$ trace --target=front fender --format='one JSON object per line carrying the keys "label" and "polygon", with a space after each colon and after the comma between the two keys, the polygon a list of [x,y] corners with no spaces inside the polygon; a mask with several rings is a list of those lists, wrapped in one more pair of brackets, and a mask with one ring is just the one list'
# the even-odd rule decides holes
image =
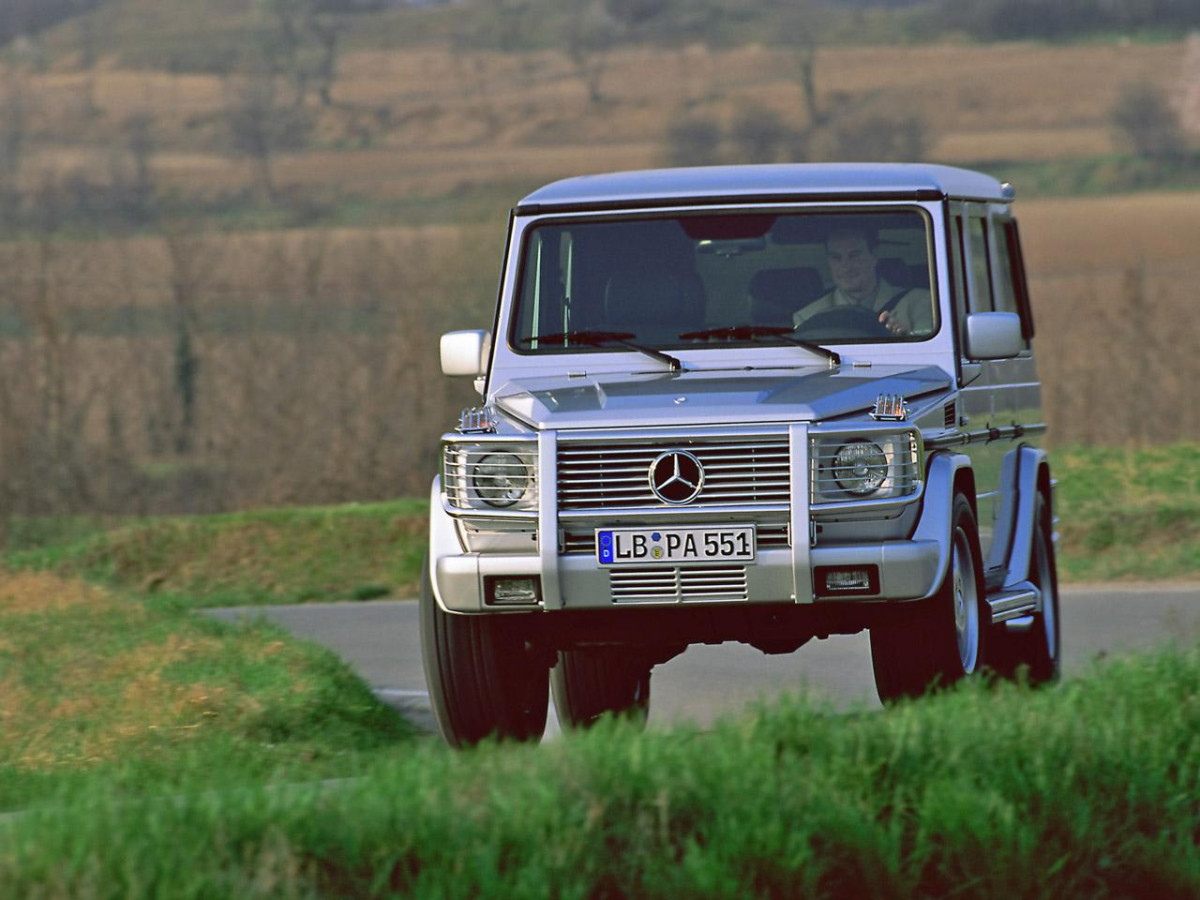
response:
{"label": "front fender", "polygon": [[[927,468],[925,489],[920,518],[913,535],[913,539],[935,542],[939,548],[937,572],[933,587],[927,597],[937,592],[945,578],[949,567],[951,547],[950,536],[955,492],[962,474],[971,476],[971,463],[967,455],[939,452],[932,457]],[[969,500],[974,501],[973,495]]]}

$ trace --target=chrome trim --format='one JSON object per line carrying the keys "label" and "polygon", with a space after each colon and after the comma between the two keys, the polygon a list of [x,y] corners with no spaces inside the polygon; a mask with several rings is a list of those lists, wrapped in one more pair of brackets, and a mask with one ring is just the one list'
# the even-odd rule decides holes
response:
{"label": "chrome trim", "polygon": [[940,449],[976,443],[986,443],[1009,439],[1016,439],[1026,436],[1045,434],[1049,427],[1043,422],[1027,425],[1013,425],[966,432],[959,432],[925,438],[926,449]]}
{"label": "chrome trim", "polygon": [[763,437],[785,438],[786,434],[785,426],[777,425],[717,426],[695,425],[665,428],[643,429],[591,429],[575,432],[561,432],[559,446],[566,447],[582,443],[633,443],[659,439],[667,440],[680,439],[713,438],[748,439]]}
{"label": "chrome trim", "polygon": [[443,511],[454,517],[467,519],[474,523],[479,523],[478,527],[485,528],[488,520],[524,521],[531,525],[538,520],[540,510],[486,510],[475,508],[464,508],[455,506],[451,504],[443,491],[440,498],[440,505]]}
{"label": "chrome trim", "polygon": [[[557,455],[558,490],[556,495],[559,508],[565,514],[582,510],[621,513],[633,509],[651,508],[710,513],[714,507],[753,507],[789,499],[790,475],[786,436],[777,432],[770,437],[756,438],[738,434],[718,436],[702,432],[688,436],[672,431],[633,436],[625,435],[621,441],[602,440],[561,442]],[[657,497],[650,479],[657,463],[672,452],[694,457],[704,476],[694,497],[687,502],[670,502]]]}
{"label": "chrome trim", "polygon": [[909,409],[904,396],[897,394],[880,394],[876,399],[873,410],[869,413],[870,418],[876,421],[906,421],[909,417]]}
{"label": "chrome trim", "polygon": [[459,422],[456,431],[461,434],[473,434],[496,433],[498,416],[491,406],[465,408],[461,411]]}
{"label": "chrome trim", "polygon": [[[788,430],[791,474],[790,501],[790,530],[792,535],[809,535],[811,530],[810,507],[811,486],[809,482],[810,464],[809,458],[811,433],[807,424],[795,424]],[[814,592],[812,580],[810,541],[795,538],[792,543],[793,601],[799,604],[814,603]]]}
{"label": "chrome trim", "polygon": [[743,602],[749,599],[746,567],[742,565],[708,565],[700,567],[631,567],[609,570],[611,599],[616,604],[649,603]]}
{"label": "chrome trim", "polygon": [[538,444],[538,473],[541,490],[538,511],[538,552],[541,582],[543,608],[549,610],[563,608],[563,598],[561,593],[558,563],[558,506],[552,499],[557,495],[557,473],[556,468],[557,446],[557,434],[553,430],[543,433]]}
{"label": "chrome trim", "polygon": [[786,503],[769,504],[715,505],[680,507],[659,506],[647,507],[609,508],[597,507],[559,512],[559,520],[571,522],[601,518],[669,518],[689,517],[701,522],[706,522],[721,516],[752,517],[757,514],[788,513],[790,506]]}
{"label": "chrome trim", "polygon": [[1039,610],[1041,605],[1041,594],[1038,588],[1030,582],[1026,581],[1015,585],[1011,589],[986,597],[991,611],[991,622],[995,624],[1024,617]]}

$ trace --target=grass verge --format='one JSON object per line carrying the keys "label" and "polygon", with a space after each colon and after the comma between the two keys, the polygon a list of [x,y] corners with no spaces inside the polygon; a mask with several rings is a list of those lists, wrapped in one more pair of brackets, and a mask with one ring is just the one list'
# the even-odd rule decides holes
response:
{"label": "grass verge", "polygon": [[9,554],[6,562],[14,568],[47,570],[116,587],[163,596],[192,607],[236,606],[315,601],[365,600],[395,592],[416,590],[427,531],[427,500],[376,504],[259,511],[208,516],[170,517],[133,521],[68,542],[49,541],[46,545]]}
{"label": "grass verge", "polygon": [[802,700],[789,700],[703,734],[688,729],[642,735],[616,723],[542,748],[487,747],[459,755],[424,746],[339,789],[191,795],[134,804],[97,789],[10,826],[0,854],[0,892],[10,896],[334,896],[777,897],[781,896],[970,897],[1197,896],[1200,883],[1200,650],[1194,647],[1108,662],[1089,676],[1052,690],[1033,692],[1019,686],[971,687],[874,714],[839,716]]}
{"label": "grass verge", "polygon": [[1060,521],[1059,572],[1064,581],[1103,581],[1200,578],[1200,445],[1179,444],[1143,449],[1096,447],[1054,451],[1051,456],[1052,470],[1059,481],[1057,498]]}
{"label": "grass verge", "polygon": [[129,795],[193,785],[221,788],[284,779],[344,776],[363,769],[367,757],[404,743],[413,734],[407,723],[380,702],[343,663],[326,650],[299,642],[263,622],[234,627],[195,616],[182,604],[126,596],[101,587],[47,573],[0,571],[0,810],[20,808],[39,800],[78,793],[89,785],[103,785]]}

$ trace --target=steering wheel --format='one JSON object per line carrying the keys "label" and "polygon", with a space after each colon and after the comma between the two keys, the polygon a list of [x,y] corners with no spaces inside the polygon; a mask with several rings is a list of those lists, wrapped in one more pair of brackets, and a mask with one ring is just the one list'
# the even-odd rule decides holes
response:
{"label": "steering wheel", "polygon": [[800,324],[799,329],[802,332],[810,330],[817,331],[848,331],[868,337],[892,337],[892,333],[880,322],[876,313],[866,307],[855,305],[834,308],[820,312]]}

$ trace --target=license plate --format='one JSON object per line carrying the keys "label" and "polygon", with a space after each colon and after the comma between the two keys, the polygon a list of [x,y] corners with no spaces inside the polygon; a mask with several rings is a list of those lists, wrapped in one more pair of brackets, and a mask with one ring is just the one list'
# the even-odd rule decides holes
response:
{"label": "license plate", "polygon": [[755,559],[755,526],[732,526],[720,528],[673,528],[605,529],[596,531],[597,558],[601,565],[644,564],[673,564],[710,561],[746,561]]}

